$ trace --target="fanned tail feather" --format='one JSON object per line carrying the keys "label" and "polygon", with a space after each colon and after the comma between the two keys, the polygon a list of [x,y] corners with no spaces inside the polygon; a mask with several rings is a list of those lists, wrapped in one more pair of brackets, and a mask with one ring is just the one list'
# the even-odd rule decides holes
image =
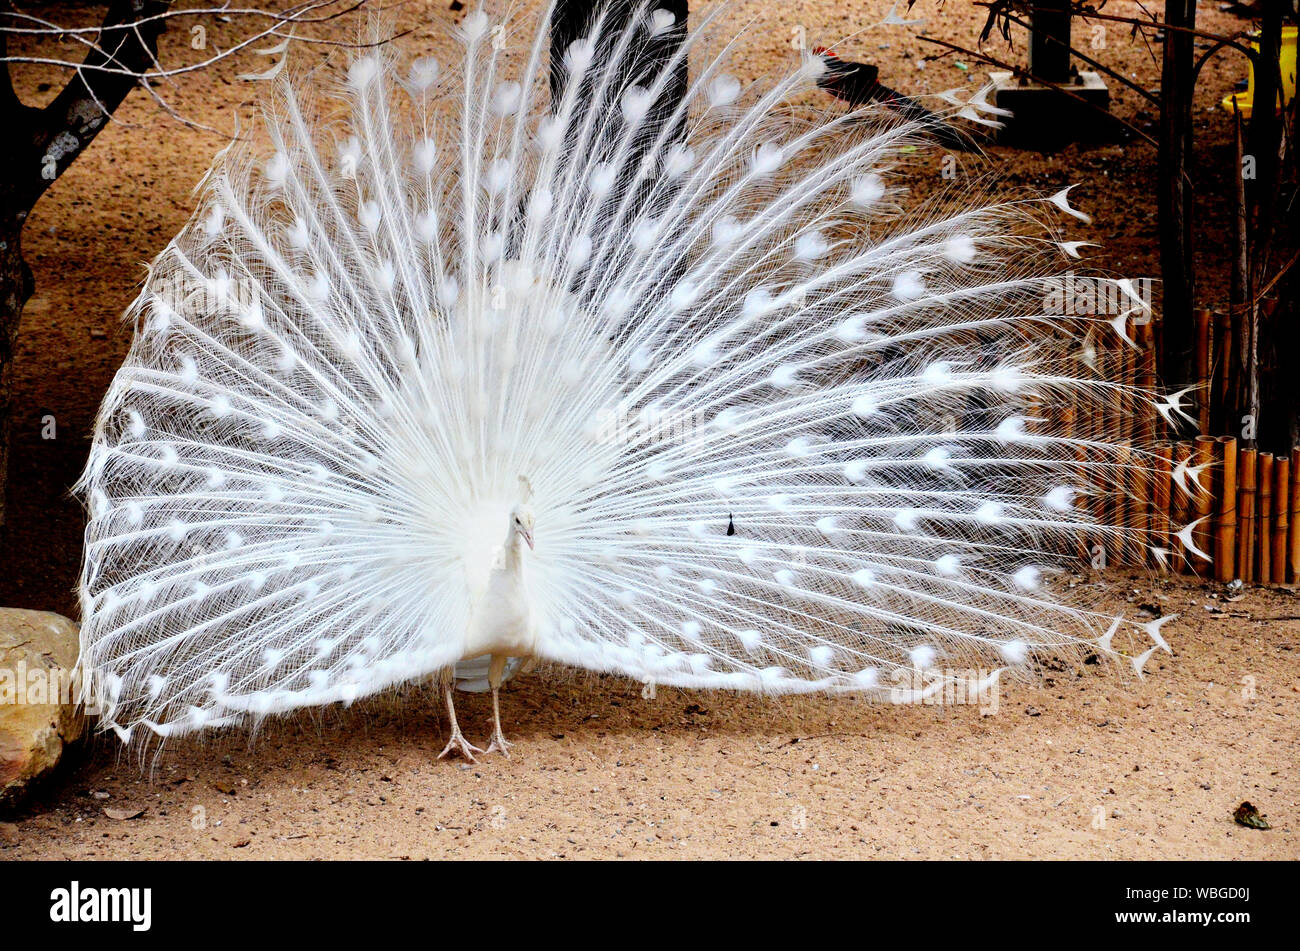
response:
{"label": "fanned tail feather", "polygon": [[234,149],[208,177],[195,218],[159,257],[133,310],[137,337],[103,404],[81,489],[90,509],[83,580],[83,665],[102,680],[106,724],[171,734],[369,694],[460,661],[474,593],[522,473],[532,482],[538,529],[529,572],[542,659],[669,684],[785,692],[854,690],[883,695],[907,672],[982,669],[985,683],[1048,652],[1112,649],[1112,617],[1058,602],[1042,580],[1077,559],[1084,535],[1139,552],[1149,543],[1142,527],[1095,518],[1155,457],[1118,436],[1143,431],[1169,404],[1112,378],[1121,340],[1107,314],[1075,314],[1060,305],[1060,267],[1084,242],[1064,242],[1056,227],[1067,198],[906,198],[898,168],[924,132],[875,105],[827,118],[797,104],[825,64],[812,56],[775,84],[750,88],[727,73],[728,44],[710,59],[704,37],[646,7],[623,29],[594,29],[567,49],[552,102],[544,27],[522,44],[477,11],[461,25],[462,62],[398,66],[389,52],[365,52],[325,103],[285,80],[266,112],[269,152]]}

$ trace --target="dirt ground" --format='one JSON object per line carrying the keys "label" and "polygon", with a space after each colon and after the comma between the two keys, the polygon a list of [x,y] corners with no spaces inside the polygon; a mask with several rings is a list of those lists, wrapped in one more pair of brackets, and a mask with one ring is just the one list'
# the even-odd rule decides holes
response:
{"label": "dirt ground", "polygon": [[[254,738],[238,734],[176,745],[145,764],[120,758],[116,739],[100,738],[81,767],[67,775],[22,817],[0,827],[0,859],[129,858],[884,858],[1300,859],[1300,598],[1294,590],[1255,590],[1229,602],[1218,587],[1137,576],[1081,581],[1089,598],[1130,616],[1180,612],[1164,629],[1175,653],[1154,656],[1142,681],[1116,666],[1058,665],[1040,686],[1008,685],[983,705],[894,706],[825,699],[763,700],[728,694],[667,691],[643,699],[640,685],[613,678],[522,677],[502,694],[512,758],[482,757],[476,765],[436,758],[446,738],[435,695],[422,689],[283,723]],[[486,738],[492,709],[486,695],[460,695],[457,710],[472,742]],[[1263,832],[1235,824],[1231,813],[1245,799],[1257,806],[1274,828]],[[140,814],[132,819],[111,819],[106,808]]]}
{"label": "dirt ground", "polygon": [[[1294,591],[1253,591],[1228,604],[1207,588],[1123,576],[1092,583],[1097,602],[1183,612],[1166,630],[1176,654],[1154,658],[1143,682],[1097,666],[1057,671],[1041,686],[1007,685],[992,716],[971,707],[871,707],[847,700],[769,700],[665,691],[648,701],[637,686],[611,678],[529,677],[512,686],[503,700],[516,755],[471,766],[434,759],[444,743],[433,697],[422,691],[282,723],[249,742],[246,735],[175,747],[143,772],[104,738],[27,813],[0,827],[0,858],[125,857],[484,857],[489,856],[1299,858],[1296,712],[1300,699],[1300,611]],[[130,341],[120,317],[154,256],[189,217],[196,183],[225,138],[179,124],[136,92],[108,128],[38,204],[23,237],[36,282],[17,352],[15,430],[0,572],[0,604],[76,614],[75,587],[84,521],[68,491],[84,460],[95,409]],[[752,25],[732,71],[755,78],[789,62],[797,30],[850,58],[878,63],[885,83],[913,95],[972,84],[984,74],[961,57],[923,61],[939,49],[914,39],[913,28],[877,26],[893,0],[783,4],[748,0],[724,15]],[[1102,244],[1089,263],[1137,276],[1156,274],[1154,151],[1135,140],[1041,155],[992,147],[988,164],[1004,183],[1048,193],[1078,181],[1072,200],[1096,218],[1072,235]],[[1204,69],[1197,106],[1201,297],[1211,307],[1226,298],[1224,182],[1232,170],[1230,124],[1214,104],[1246,70],[1238,59],[1219,55]],[[161,89],[173,108],[192,120],[229,129],[237,112],[245,129],[261,88],[235,78],[270,62],[246,55]],[[443,49],[445,28],[461,15],[441,1],[406,3],[396,10],[403,54]],[[973,46],[984,11],[961,0],[919,0],[909,16],[926,16],[931,34]],[[1114,27],[1095,54],[1144,89],[1158,85],[1159,55]],[[1113,84],[1114,112],[1150,133],[1156,117],[1138,94]],[[24,67],[16,85],[30,104],[49,100],[60,77]],[[1262,833],[1232,824],[1231,811],[1245,798],[1267,813],[1274,829]],[[186,31],[172,31],[162,41],[163,62],[197,61]],[[464,697],[461,718],[479,736],[491,711],[483,697]],[[1229,33],[1246,25],[1205,4],[1201,26]],[[209,43],[229,47],[234,27],[215,20],[205,24]],[[315,28],[318,37],[354,39],[356,24],[341,22]],[[108,819],[105,807],[144,809],[135,820]],[[1023,59],[1023,40],[1012,50],[990,45],[1001,58]],[[1107,14],[1138,11],[1135,2],[1111,2]],[[57,422],[57,439],[41,438],[47,415]],[[963,156],[962,169],[982,176],[990,170]],[[300,57],[339,55],[312,45]],[[88,14],[70,5],[65,22]]]}

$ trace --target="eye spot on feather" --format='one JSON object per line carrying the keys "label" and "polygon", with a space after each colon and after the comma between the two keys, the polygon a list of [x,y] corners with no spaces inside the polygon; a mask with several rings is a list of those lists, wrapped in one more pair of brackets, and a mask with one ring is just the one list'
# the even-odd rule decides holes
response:
{"label": "eye spot on feather", "polygon": [[269,185],[276,189],[282,188],[286,181],[290,171],[290,163],[287,155],[277,150],[266,162],[263,167],[263,173]]}
{"label": "eye spot on feather", "polygon": [[908,270],[896,276],[892,284],[891,293],[898,301],[908,302],[916,300],[925,295],[926,288],[919,271],[913,270]]}
{"label": "eye spot on feather", "polygon": [[132,437],[138,439],[143,437],[147,430],[143,418],[139,412],[133,409],[129,409],[126,414],[127,420],[127,430]]}
{"label": "eye spot on feather", "polygon": [[408,79],[410,85],[419,91],[425,91],[433,84],[440,72],[440,64],[437,59],[430,57],[424,57],[413,60],[409,66]]}
{"label": "eye spot on feather", "polygon": [[827,645],[817,645],[810,648],[808,652],[811,663],[818,667],[829,667],[834,659],[834,652],[833,648]]}
{"label": "eye spot on feather", "polygon": [[730,247],[739,237],[743,231],[735,215],[725,215],[713,223],[711,230],[711,240],[714,245],[721,248]]}
{"label": "eye spot on feather", "polygon": [[381,209],[377,201],[367,201],[362,203],[358,210],[358,217],[363,229],[372,234],[377,230],[381,219]]}
{"label": "eye spot on feather", "polygon": [[668,150],[664,160],[664,175],[670,179],[676,179],[683,176],[694,167],[696,156],[693,150],[683,145],[678,145]]}
{"label": "eye spot on feather", "polygon": [[879,668],[870,667],[859,671],[853,675],[853,680],[856,686],[861,689],[869,689],[878,685],[879,681]]}
{"label": "eye spot on feather", "polygon": [[593,197],[598,199],[604,197],[612,190],[616,180],[617,170],[611,163],[599,163],[592,170],[588,179],[588,187]]}
{"label": "eye spot on feather", "polygon": [[373,56],[366,56],[353,61],[348,70],[348,80],[354,89],[363,90],[378,76],[381,68],[378,58]]}
{"label": "eye spot on feather", "polygon": [[885,188],[883,180],[878,174],[873,173],[868,175],[858,177],[853,180],[851,186],[851,199],[853,203],[864,209],[869,209],[875,206],[885,193]]}
{"label": "eye spot on feather", "polygon": [[945,242],[943,251],[944,257],[953,262],[963,264],[971,262],[976,257],[976,247],[973,239],[967,235],[956,235],[951,237]]}
{"label": "eye spot on feather", "polygon": [[214,203],[207,218],[203,224],[203,229],[206,235],[211,238],[217,236],[221,231],[224,220],[224,208],[218,203]]}
{"label": "eye spot on feather", "polygon": [[715,78],[708,88],[708,94],[709,104],[713,107],[721,107],[731,105],[739,98],[741,90],[741,84],[734,76],[722,74]]}
{"label": "eye spot on feather", "polygon": [[584,37],[576,40],[567,47],[564,56],[564,65],[575,75],[583,73],[589,68],[596,56],[596,45],[591,38]]}
{"label": "eye spot on feather", "polygon": [[1025,663],[1028,655],[1028,646],[1022,640],[1012,640],[1001,643],[998,648],[1000,654],[1008,664],[1019,665]]}
{"label": "eye spot on feather", "polygon": [[918,526],[920,512],[916,509],[912,507],[900,507],[895,513],[893,519],[894,524],[900,530],[907,532],[915,532]]}
{"label": "eye spot on feather", "polygon": [[538,149],[543,152],[551,152],[563,142],[565,127],[558,117],[548,114],[539,120],[536,129],[535,138]]}
{"label": "eye spot on feather", "polygon": [[1013,583],[1019,588],[1026,590],[1034,590],[1039,586],[1042,573],[1038,567],[1031,565],[1026,565],[1016,571],[1012,577]]}
{"label": "eye spot on feather", "polygon": [[912,666],[918,670],[926,670],[932,667],[937,657],[937,652],[933,647],[926,645],[920,645],[911,649],[908,655]]}
{"label": "eye spot on feather", "polygon": [[756,177],[764,177],[772,174],[784,164],[785,158],[784,149],[776,142],[766,142],[757,147],[753,153],[750,162],[751,170]]}
{"label": "eye spot on feather", "polygon": [[645,117],[653,103],[653,93],[648,89],[638,86],[634,86],[627,89],[622,96],[620,103],[621,110],[624,120],[631,125],[637,124]]}
{"label": "eye spot on feather", "polygon": [[585,233],[575,238],[566,252],[566,260],[574,267],[580,267],[587,263],[591,257],[593,246],[592,238]]}
{"label": "eye spot on feather", "polygon": [[520,107],[522,99],[522,88],[518,82],[506,81],[498,85],[492,97],[491,110],[493,114],[499,117],[504,117],[515,114]]}
{"label": "eye spot on feather", "polygon": [[823,233],[819,231],[811,231],[800,235],[795,241],[795,259],[806,262],[812,262],[823,256],[829,250],[829,245]]}
{"label": "eye spot on feather", "polygon": [[1051,489],[1044,497],[1044,504],[1053,511],[1068,512],[1073,510],[1073,497],[1076,491],[1068,486],[1059,486]]}

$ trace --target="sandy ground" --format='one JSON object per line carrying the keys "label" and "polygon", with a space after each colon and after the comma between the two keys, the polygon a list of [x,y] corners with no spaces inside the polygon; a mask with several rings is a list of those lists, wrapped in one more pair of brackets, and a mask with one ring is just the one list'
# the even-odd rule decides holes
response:
{"label": "sandy ground", "polygon": [[[1180,612],[1165,628],[1175,653],[1154,657],[1141,681],[1116,666],[1060,665],[1038,686],[1010,685],[984,706],[897,706],[817,699],[770,701],[724,694],[663,691],[646,700],[639,685],[613,678],[523,677],[502,695],[513,757],[485,756],[475,765],[436,758],[446,739],[433,693],[420,690],[281,724],[250,740],[244,733],[175,746],[145,765],[120,758],[117,741],[101,737],[82,764],[17,821],[0,826],[0,859],[125,858],[887,858],[1300,859],[1300,600],[1295,591],[1255,590],[1228,602],[1218,587],[1135,576],[1102,582],[1081,579],[1087,596],[1130,616]],[[457,709],[472,741],[485,738],[491,717],[487,697],[461,695]],[[1264,832],[1235,825],[1230,814],[1245,799],[1256,805],[1274,827]],[[105,808],[141,814],[132,819],[110,819]]]}
{"label": "sandy ground", "polygon": [[[991,716],[969,706],[871,707],[848,700],[773,700],[665,691],[647,701],[638,686],[611,678],[529,677],[511,686],[504,701],[516,755],[472,766],[435,760],[444,740],[434,698],[419,689],[348,711],[329,710],[270,728],[251,743],[242,735],[177,747],[146,767],[120,759],[114,741],[100,740],[29,811],[0,826],[0,858],[125,857],[759,856],[1297,858],[1297,705],[1300,701],[1300,610],[1294,592],[1251,591],[1220,614],[1205,611],[1215,591],[1113,575],[1086,592],[1100,604],[1184,612],[1167,630],[1177,653],[1154,659],[1145,682],[1092,666],[1054,671],[1042,686],[1008,685]],[[130,341],[120,317],[153,257],[190,214],[191,190],[224,138],[178,125],[138,93],[36,208],[23,238],[38,290],[26,309],[19,351],[9,518],[0,555],[0,604],[76,613],[74,590],[83,522],[68,492],[84,461],[94,410]],[[1049,193],[1077,181],[1074,199],[1097,219],[1073,235],[1104,245],[1090,263],[1136,276],[1156,273],[1154,153],[1134,142],[1040,155],[991,148],[991,169],[1009,185]],[[884,81],[913,95],[973,83],[982,73],[922,57],[938,51],[898,27],[874,27],[892,2],[779,4],[749,0],[727,15],[754,25],[738,52],[734,72],[752,78],[789,63],[797,30],[851,58],[879,63]],[[1222,180],[1231,167],[1229,125],[1212,105],[1245,70],[1239,61],[1219,56],[1206,67],[1197,108],[1198,161],[1205,198],[1200,226],[1204,300],[1212,305],[1224,297]],[[266,59],[246,57],[181,79],[164,91],[170,104],[189,118],[228,129],[236,111],[247,121],[260,89],[234,77],[267,67]],[[437,49],[454,13],[440,0],[405,4],[397,12],[404,54]],[[969,45],[975,43],[984,12],[959,0],[917,0],[932,33]],[[1145,89],[1158,82],[1158,57],[1114,27],[1097,53]],[[1135,93],[1115,87],[1115,111],[1149,132],[1155,119]],[[1260,833],[1234,825],[1229,813],[1245,798],[1267,813],[1275,829]],[[17,86],[32,104],[51,98],[55,76],[21,70]],[[473,736],[484,736],[490,708],[483,697],[464,697],[460,711]],[[187,32],[164,38],[164,62],[195,62]],[[1233,31],[1244,25],[1204,4],[1203,25]],[[230,26],[206,23],[210,43],[230,45]],[[316,35],[354,38],[356,25],[333,24]],[[104,807],[144,810],[132,820],[109,819]],[[41,439],[44,417],[57,419],[57,439]],[[1118,15],[1139,8],[1126,0],[1106,5]],[[988,173],[963,156],[963,175]],[[1021,59],[1023,42],[997,53]],[[300,57],[326,56],[328,49],[310,46]]]}

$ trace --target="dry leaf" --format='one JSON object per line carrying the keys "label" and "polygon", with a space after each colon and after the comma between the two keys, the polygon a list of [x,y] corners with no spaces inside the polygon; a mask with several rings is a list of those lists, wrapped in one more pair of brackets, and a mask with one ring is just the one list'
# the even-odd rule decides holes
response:
{"label": "dry leaf", "polygon": [[1272,828],[1250,801],[1243,801],[1232,814],[1236,823],[1243,826],[1256,829],[1267,830]]}
{"label": "dry leaf", "polygon": [[114,820],[129,820],[134,819],[142,815],[145,811],[144,807],[136,808],[127,808],[105,807],[103,811],[105,815]]}

